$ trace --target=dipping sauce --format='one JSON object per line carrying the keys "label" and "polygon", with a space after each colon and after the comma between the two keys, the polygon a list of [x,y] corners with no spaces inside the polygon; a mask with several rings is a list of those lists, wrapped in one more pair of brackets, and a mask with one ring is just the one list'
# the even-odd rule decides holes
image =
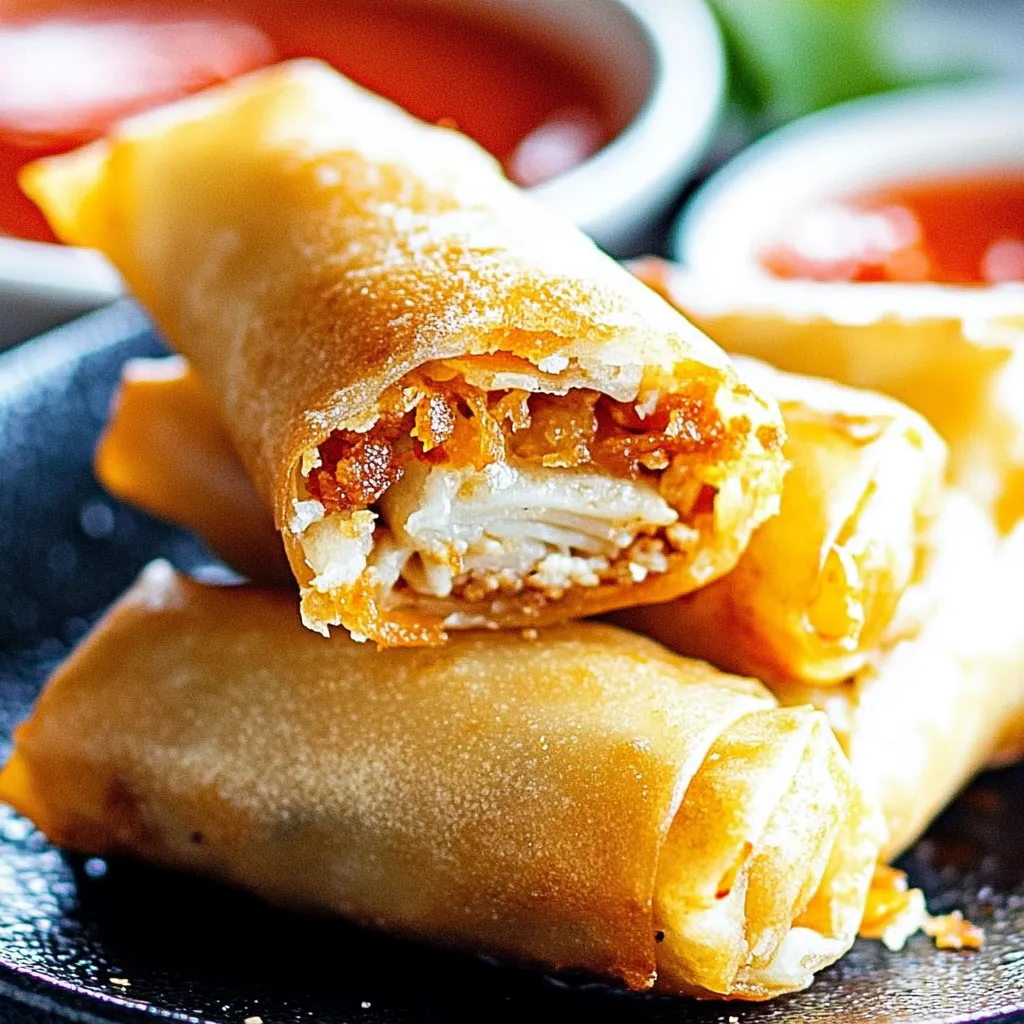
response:
{"label": "dipping sauce", "polygon": [[1024,170],[905,183],[816,207],[798,219],[785,242],[763,254],[762,264],[777,277],[825,281],[852,281],[931,282],[960,285],[981,285],[1024,280]]}
{"label": "dipping sauce", "polygon": [[437,5],[396,0],[304,0],[286,5],[253,0],[208,0],[198,3],[115,4],[83,0],[59,5],[22,0],[5,6],[0,16],[0,232],[38,240],[55,240],[42,218],[16,186],[16,171],[30,159],[65,151],[100,136],[118,118],[159,105],[266,64],[298,57],[318,57],[426,121],[449,123],[465,132],[499,158],[512,179],[525,186],[542,183],[586,159],[621,130],[596,77],[547,41],[529,37],[507,23]]}

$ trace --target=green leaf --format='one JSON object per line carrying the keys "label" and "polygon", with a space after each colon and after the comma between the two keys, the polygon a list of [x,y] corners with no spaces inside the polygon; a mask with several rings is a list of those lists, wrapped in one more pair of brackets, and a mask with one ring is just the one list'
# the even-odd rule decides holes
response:
{"label": "green leaf", "polygon": [[886,65],[881,44],[888,4],[887,0],[712,0],[730,52],[733,99],[750,112],[761,114],[774,123],[850,98],[906,84],[903,77]]}

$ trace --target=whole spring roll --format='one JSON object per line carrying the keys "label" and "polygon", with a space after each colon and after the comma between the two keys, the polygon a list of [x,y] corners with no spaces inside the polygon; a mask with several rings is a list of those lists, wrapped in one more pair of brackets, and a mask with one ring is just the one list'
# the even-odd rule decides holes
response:
{"label": "whole spring roll", "polygon": [[1002,530],[1009,530],[1024,513],[1024,410],[1019,399],[1024,372],[1024,294],[1015,288],[952,288],[948,286],[771,281],[743,282],[705,280],[661,260],[647,259],[633,265],[636,273],[728,351],[761,359],[787,371],[835,379],[841,383],[890,394],[925,416],[950,445],[952,480],[994,511]]}
{"label": "whole spring roll", "polygon": [[780,514],[760,526],[736,568],[720,580],[673,602],[630,609],[618,614],[619,621],[668,644],[674,649],[767,682],[794,680],[821,685],[839,684],[865,667],[889,629],[899,602],[922,568],[930,529],[942,504],[946,458],[945,445],[923,417],[892,399],[821,380],[783,373],[751,360],[736,361],[746,381],[779,401],[787,436],[784,452],[791,466],[784,483]]}
{"label": "whole spring roll", "polygon": [[340,636],[326,644],[299,625],[287,593],[202,586],[155,562],[50,680],[0,777],[0,794],[60,845],[92,853],[124,852],[224,879],[276,902],[328,911],[380,929],[554,968],[581,968],[643,990],[761,999],[803,987],[848,948],[858,927],[882,835],[877,809],[862,797],[824,716],[807,708],[780,709],[763,686],[675,656],[648,640],[596,623],[554,628],[531,640],[518,633],[461,634],[443,648],[378,651]]}
{"label": "whole spring roll", "polygon": [[922,580],[908,590],[889,636],[867,666],[841,687],[820,688],[792,683],[771,686],[783,703],[801,705],[810,702],[827,712],[859,782],[881,804],[890,832],[883,856],[891,859],[908,846],[947,803],[980,769],[991,763],[1007,763],[1024,753],[1024,544],[1024,530],[1001,539],[987,514],[965,495],[953,493],[936,527],[934,556]]}
{"label": "whole spring roll", "polygon": [[294,61],[121,124],[106,141],[29,166],[21,180],[64,241],[97,247],[112,259],[168,339],[194,366],[261,498],[272,514],[300,589],[303,621],[325,635],[333,624],[386,646],[440,644],[450,628],[538,625],[685,593],[732,568],[756,525],[776,511],[783,472],[781,423],[774,405],[739,382],[723,352],[578,232],[507,183],[495,161],[461,135],[420,123],[316,62]]}

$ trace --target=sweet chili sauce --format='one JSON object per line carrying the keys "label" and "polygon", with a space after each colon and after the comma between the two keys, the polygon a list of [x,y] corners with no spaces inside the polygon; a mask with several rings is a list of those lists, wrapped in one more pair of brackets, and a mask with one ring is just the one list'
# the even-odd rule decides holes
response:
{"label": "sweet chili sauce", "polygon": [[962,285],[980,285],[1024,280],[1024,170],[910,181],[816,207],[797,219],[785,240],[762,255],[763,264],[777,277],[813,280],[928,282]]}
{"label": "sweet chili sauce", "polygon": [[264,65],[296,57],[317,57],[428,121],[448,123],[467,133],[501,160],[511,177],[524,185],[537,184],[586,159],[621,129],[596,78],[549,42],[520,34],[506,23],[428,3],[405,0],[302,0],[274,4],[261,0],[160,0],[154,3],[101,0],[10,0],[0,6],[0,232],[40,240],[54,240],[42,218],[16,186],[16,171],[30,159],[67,150],[98,137],[118,118],[174,99]]}

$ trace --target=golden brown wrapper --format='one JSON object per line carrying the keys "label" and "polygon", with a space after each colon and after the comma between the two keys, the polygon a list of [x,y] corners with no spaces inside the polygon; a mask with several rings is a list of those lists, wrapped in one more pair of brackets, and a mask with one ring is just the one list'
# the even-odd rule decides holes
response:
{"label": "golden brown wrapper", "polygon": [[440,643],[460,601],[443,597],[388,608],[380,586],[388,570],[367,559],[366,545],[380,546],[370,512],[327,514],[332,545],[346,548],[323,569],[303,541],[315,524],[305,489],[323,443],[339,429],[355,436],[375,422],[381,398],[414,371],[455,368],[475,380],[551,394],[589,387],[628,403],[676,400],[675,438],[686,445],[686,470],[717,493],[714,517],[703,517],[700,541],[674,550],[668,570],[637,580],[628,573],[600,585],[490,597],[471,607],[465,621],[481,625],[534,625],[685,592],[733,566],[755,525],[776,510],[783,469],[778,411],[739,383],[720,349],[577,232],[510,185],[489,155],[455,132],[424,125],[316,62],[299,61],[262,71],[121,125],[103,142],[29,166],[21,180],[64,241],[100,248],[114,262],[172,344],[189,359],[209,393],[261,499],[270,508],[301,590],[304,621],[321,632],[338,622],[385,645]]}
{"label": "golden brown wrapper", "polygon": [[881,805],[891,833],[884,852],[887,860],[905,849],[949,801],[982,767],[1021,756],[1024,722],[1024,530],[1018,529],[1008,538],[1000,538],[986,513],[965,495],[953,493],[937,525],[932,561],[922,580],[907,592],[892,633],[862,672],[841,687],[818,688],[792,684],[771,687],[784,703],[812,703],[826,711],[862,785]]}
{"label": "golden brown wrapper", "polygon": [[287,594],[243,588],[206,588],[155,562],[51,679],[0,778],[0,794],[58,843],[92,853],[124,852],[224,879],[277,902],[340,913],[358,922],[428,940],[557,968],[580,968],[643,989],[760,999],[804,986],[853,942],[881,839],[881,820],[856,787],[824,716],[809,709],[779,709],[763,686],[675,656],[648,640],[597,623],[555,628],[532,640],[513,633],[457,634],[445,648],[380,651],[339,636],[326,643],[300,627]]}
{"label": "golden brown wrapper", "polygon": [[952,479],[993,510],[1002,530],[1009,530],[1024,513],[1024,408],[1019,400],[1024,380],[1024,293],[1015,288],[957,288],[924,284],[890,285],[777,281],[708,281],[666,261],[651,258],[634,263],[634,272],[728,351],[761,359],[789,372],[818,376],[891,395],[924,415],[950,445]]}
{"label": "golden brown wrapper", "polygon": [[929,531],[942,504],[946,460],[946,447],[927,421],[904,405],[878,394],[844,387],[829,381],[784,373],[750,360],[738,360],[737,367],[754,386],[776,397],[788,433],[784,451],[790,465],[783,489],[780,514],[760,526],[736,568],[720,580],[673,602],[633,608],[618,614],[618,621],[664,642],[676,650],[764,681],[795,680],[823,685],[840,683],[864,667],[889,629],[900,600],[921,569]]}
{"label": "golden brown wrapper", "polygon": [[227,564],[257,583],[285,587],[294,581],[270,513],[259,499],[201,382],[180,356],[151,359],[133,359],[124,365],[110,420],[98,444],[94,464],[96,477],[109,492],[161,519],[199,534]]}
{"label": "golden brown wrapper", "polygon": [[193,370],[181,356],[131,359],[125,364],[108,420],[95,451],[94,475],[113,495],[165,521],[197,533],[228,565],[259,585],[286,586],[294,582],[271,517],[251,483],[226,431],[221,427],[218,411]]}

